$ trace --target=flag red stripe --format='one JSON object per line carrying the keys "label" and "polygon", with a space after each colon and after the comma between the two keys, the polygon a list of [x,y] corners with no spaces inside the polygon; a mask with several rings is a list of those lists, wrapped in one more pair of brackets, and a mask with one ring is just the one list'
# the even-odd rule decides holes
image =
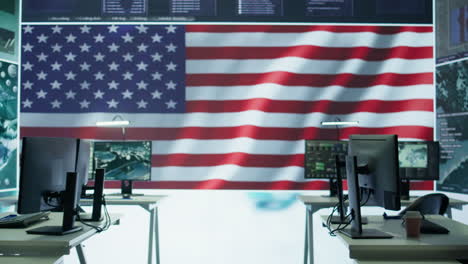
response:
{"label": "flag red stripe", "polygon": [[[284,181],[266,182],[239,182],[220,180],[207,180],[205,181],[138,181],[133,183],[134,188],[141,189],[218,189],[247,190],[328,190],[329,186],[328,181],[322,180],[317,180],[301,182]],[[420,181],[416,182],[411,182],[411,190],[433,190],[433,181]],[[121,182],[119,181],[105,181],[105,188],[120,188]],[[93,185],[93,181],[89,181],[89,185]]]}
{"label": "flag red stripe", "polygon": [[298,57],[307,59],[324,60],[336,60],[359,59],[370,61],[382,61],[388,59],[398,58],[405,59],[425,59],[433,57],[433,47],[411,47],[403,46],[388,48],[350,47],[326,47],[302,45],[303,46],[281,47],[186,47],[186,53],[187,59],[192,60],[229,59],[271,59],[287,57]]}
{"label": "flag red stripe", "polygon": [[237,152],[235,153],[209,154],[184,154],[152,155],[152,167],[178,166],[187,167],[204,167],[225,165],[230,164],[245,167],[255,167],[278,168],[292,166],[304,167],[304,154],[280,155],[266,155],[243,153]]}
{"label": "flag red stripe", "polygon": [[[134,188],[151,189],[222,189],[243,190],[241,189],[250,190],[313,190],[328,189],[328,181],[315,181],[301,182],[285,181],[263,182],[245,182],[229,181],[217,179],[212,180],[198,181],[158,181],[138,182],[134,182]],[[120,181],[105,181],[105,188],[120,188]]]}
{"label": "flag red stripe", "polygon": [[348,33],[369,32],[388,35],[389,34],[395,34],[404,32],[427,33],[433,32],[432,26],[398,26],[392,27],[370,26],[346,26],[326,25],[306,26],[276,25],[186,25],[186,32],[217,33],[253,32],[274,33],[301,33],[315,31],[324,31],[336,33]]}
{"label": "flag red stripe", "polygon": [[394,101],[370,100],[355,102],[337,102],[328,100],[316,101],[284,101],[259,98],[244,100],[218,101],[205,100],[193,101],[188,101],[186,105],[187,112],[223,113],[226,112],[239,112],[251,110],[255,110],[273,113],[293,113],[302,114],[320,112],[330,114],[348,114],[360,112],[385,113],[408,111],[433,111],[433,99],[421,99]]}
{"label": "flag red stripe", "polygon": [[408,86],[422,84],[433,84],[433,72],[423,73],[405,74],[387,73],[375,75],[359,75],[346,73],[338,74],[301,74],[286,72],[268,72],[266,73],[238,74],[187,74],[186,83],[187,86],[242,86],[256,85],[266,83],[271,83],[289,86],[305,86],[316,87],[341,86],[351,88],[359,88],[379,85],[400,86]]}
{"label": "flag red stripe", "polygon": [[[335,140],[336,133],[334,129],[319,128],[315,127],[299,128],[263,127],[248,125],[234,127],[194,127],[172,128],[127,128],[125,138],[122,135],[121,128],[76,127],[21,127],[21,136],[52,137],[70,137],[85,138],[107,140],[166,140],[189,139],[230,139],[243,137],[264,140],[291,140],[312,139]],[[393,127],[372,128],[352,127],[348,127],[340,129],[340,135],[342,139],[346,139],[352,134],[396,134],[400,137],[405,138],[416,138],[424,140],[433,140],[433,128],[422,126],[395,126]]]}

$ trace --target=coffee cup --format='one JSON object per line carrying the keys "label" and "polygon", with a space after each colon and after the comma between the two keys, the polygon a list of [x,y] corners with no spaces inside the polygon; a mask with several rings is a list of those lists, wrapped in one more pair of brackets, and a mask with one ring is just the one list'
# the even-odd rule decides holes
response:
{"label": "coffee cup", "polygon": [[404,218],[405,222],[406,232],[407,237],[419,237],[420,233],[422,218],[422,214],[418,211],[407,211],[405,214]]}

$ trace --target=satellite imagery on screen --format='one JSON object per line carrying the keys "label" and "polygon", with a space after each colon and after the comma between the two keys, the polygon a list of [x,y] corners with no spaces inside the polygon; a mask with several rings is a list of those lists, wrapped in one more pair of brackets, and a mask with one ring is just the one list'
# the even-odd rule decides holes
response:
{"label": "satellite imagery on screen", "polygon": [[464,193],[468,193],[468,60],[458,62],[438,67],[436,72],[437,94],[437,133],[440,143],[440,179],[437,185],[438,190]]}
{"label": "satellite imagery on screen", "polygon": [[151,141],[128,141],[126,142],[94,142],[94,150],[95,168],[103,168],[106,170],[105,175],[105,180],[150,180],[151,170]]}
{"label": "satellite imagery on screen", "polygon": [[407,144],[403,145],[399,144],[399,166],[406,168],[426,168],[428,160],[427,159],[427,145],[417,144]]}
{"label": "satellite imagery on screen", "polygon": [[17,65],[0,61],[0,193],[3,190],[12,189],[17,187],[16,177],[17,145],[17,100],[18,96],[17,81],[17,74],[18,70]]}
{"label": "satellite imagery on screen", "polygon": [[436,6],[435,10],[436,14],[436,53],[437,63],[444,63],[468,57],[468,3],[464,0],[439,0],[435,2]]}

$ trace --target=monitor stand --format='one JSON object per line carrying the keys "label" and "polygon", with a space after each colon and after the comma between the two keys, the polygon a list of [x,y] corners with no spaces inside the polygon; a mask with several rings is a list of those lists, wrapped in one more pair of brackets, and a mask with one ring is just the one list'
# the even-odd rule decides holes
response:
{"label": "monitor stand", "polygon": [[409,200],[410,198],[409,192],[410,188],[410,181],[407,177],[406,179],[401,179],[400,190],[401,201],[402,200]]}
{"label": "monitor stand", "polygon": [[338,193],[338,185],[337,181],[339,181],[335,178],[330,178],[329,181],[329,194],[327,195],[323,195],[323,197],[337,197]]}
{"label": "monitor stand", "polygon": [[352,219],[351,224],[351,228],[345,229],[340,231],[341,233],[354,239],[386,238],[390,238],[394,237],[391,234],[383,232],[379,230],[375,229],[362,228],[361,206],[360,202],[361,202],[359,182],[358,173],[359,168],[357,164],[357,156],[346,156],[346,170],[348,186],[349,205],[350,207]]}
{"label": "monitor stand", "polygon": [[130,198],[133,196],[142,196],[145,194],[137,194],[133,193],[133,180],[122,180],[121,183],[121,194],[123,198]]}
{"label": "monitor stand", "polygon": [[[334,184],[332,181],[334,179],[330,179],[330,194],[332,194],[332,189],[336,190],[334,195],[338,197],[338,216],[332,216],[330,220],[331,224],[347,224],[350,222],[345,217],[345,200],[343,195],[342,176],[342,170],[346,165],[344,161],[340,161],[338,154],[335,157],[336,177]],[[367,218],[363,217],[361,220],[362,224],[367,224]],[[334,185],[332,188],[332,183]]]}
{"label": "monitor stand", "polygon": [[77,209],[77,199],[79,190],[77,182],[78,181],[77,172],[68,172],[66,180],[66,188],[64,193],[63,206],[63,217],[62,226],[45,226],[25,231],[29,234],[54,235],[59,236],[68,234],[76,232],[82,230],[82,226],[74,226]]}
{"label": "monitor stand", "polygon": [[84,221],[101,221],[103,220],[102,213],[102,207],[103,201],[102,201],[104,185],[104,181],[105,169],[96,169],[95,172],[95,181],[93,189],[94,189],[93,198],[93,205],[92,214],[80,214],[79,216],[79,220]]}

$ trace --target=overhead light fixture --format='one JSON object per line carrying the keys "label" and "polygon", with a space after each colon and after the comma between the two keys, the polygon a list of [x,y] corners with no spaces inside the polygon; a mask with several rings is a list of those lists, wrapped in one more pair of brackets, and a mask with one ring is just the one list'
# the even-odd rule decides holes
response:
{"label": "overhead light fixture", "polygon": [[112,121],[98,121],[96,122],[96,126],[101,127],[121,127],[122,129],[122,134],[125,139],[125,127],[129,126],[131,121],[125,120],[121,117],[123,116],[117,115],[113,117]]}
{"label": "overhead light fixture", "polygon": [[360,123],[357,121],[341,121],[340,118],[336,118],[335,121],[323,121],[319,123],[323,126],[335,126],[336,134],[336,140],[341,140],[340,133],[340,126],[354,125],[358,125]]}
{"label": "overhead light fixture", "polygon": [[96,122],[96,125],[102,127],[116,127],[127,126],[131,123],[127,120],[117,120],[115,121],[100,121]]}
{"label": "overhead light fixture", "polygon": [[323,121],[322,120],[321,125],[326,126],[332,126],[349,125],[357,125],[360,123],[357,121]]}
{"label": "overhead light fixture", "polygon": [[96,126],[107,127],[116,127],[129,126],[130,124],[131,123],[127,120],[124,120],[121,115],[117,115],[111,120],[113,121],[98,121],[96,122]]}

